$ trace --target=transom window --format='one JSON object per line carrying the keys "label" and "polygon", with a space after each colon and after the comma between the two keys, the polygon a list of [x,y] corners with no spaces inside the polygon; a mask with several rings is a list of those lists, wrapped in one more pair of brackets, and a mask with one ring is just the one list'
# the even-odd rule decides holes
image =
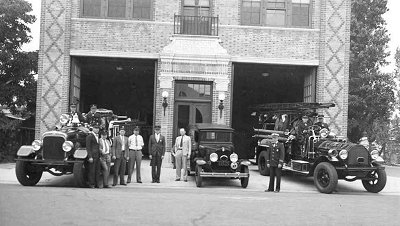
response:
{"label": "transom window", "polygon": [[210,0],[184,0],[182,1],[183,11],[183,15],[186,16],[210,16]]}
{"label": "transom window", "polygon": [[81,0],[81,17],[102,18],[108,18],[127,19],[152,20],[153,4],[153,0]]}
{"label": "transom window", "polygon": [[181,82],[177,82],[176,84],[175,97],[177,99],[211,99],[212,93],[211,83],[201,83]]}
{"label": "transom window", "polygon": [[311,15],[311,9],[310,11],[311,4],[311,0],[242,0],[241,17],[241,23],[244,25],[262,25],[269,26],[292,27],[310,27]]}

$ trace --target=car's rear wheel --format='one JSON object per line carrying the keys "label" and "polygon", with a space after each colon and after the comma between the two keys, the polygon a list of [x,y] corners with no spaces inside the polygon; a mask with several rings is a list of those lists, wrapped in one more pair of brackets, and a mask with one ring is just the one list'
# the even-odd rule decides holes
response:
{"label": "car's rear wheel", "polygon": [[368,192],[377,193],[381,191],[385,187],[387,178],[386,173],[384,169],[377,169],[379,170],[375,170],[369,173],[367,177],[372,180],[362,180],[362,183],[364,187]]}
{"label": "car's rear wheel", "polygon": [[88,170],[85,165],[84,162],[76,162],[78,163],[74,163],[73,171],[75,183],[77,187],[88,187]]}
{"label": "car's rear wheel", "polygon": [[[249,180],[250,174],[248,177],[244,177],[240,178],[242,188],[247,188]],[[249,170],[248,166],[242,166],[241,169],[241,173],[245,173],[249,174]]]}
{"label": "car's rear wheel", "polygon": [[196,185],[197,187],[201,187],[202,185],[202,177],[200,175],[201,170],[202,172],[202,167],[198,165],[196,167],[195,175],[195,179]]}
{"label": "car's rear wheel", "polygon": [[38,166],[33,166],[30,162],[26,161],[17,160],[15,170],[17,179],[21,185],[28,186],[33,186],[37,184],[40,180],[44,169]]}
{"label": "car's rear wheel", "polygon": [[270,171],[268,167],[267,166],[266,162],[267,158],[268,158],[267,153],[266,151],[261,151],[260,155],[259,153],[258,162],[258,167],[260,174],[264,176],[268,176],[270,175]]}
{"label": "car's rear wheel", "polygon": [[337,185],[338,181],[338,175],[336,170],[332,164],[325,162],[321,162],[323,163],[318,164],[315,169],[314,172],[314,183],[318,190],[322,193],[326,193],[328,194],[333,192]]}

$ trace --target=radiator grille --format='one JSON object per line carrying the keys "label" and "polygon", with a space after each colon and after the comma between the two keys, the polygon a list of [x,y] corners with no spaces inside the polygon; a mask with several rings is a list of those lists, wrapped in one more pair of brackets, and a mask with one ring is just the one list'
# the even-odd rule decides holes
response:
{"label": "radiator grille", "polygon": [[348,157],[348,165],[351,166],[365,166],[369,165],[369,155],[368,150],[363,147],[363,146],[358,145],[353,147],[349,150]]}
{"label": "radiator grille", "polygon": [[43,138],[43,157],[44,159],[59,160],[63,160],[64,158],[65,153],[62,148],[62,144],[64,143],[65,139],[62,137],[54,137],[51,136]]}

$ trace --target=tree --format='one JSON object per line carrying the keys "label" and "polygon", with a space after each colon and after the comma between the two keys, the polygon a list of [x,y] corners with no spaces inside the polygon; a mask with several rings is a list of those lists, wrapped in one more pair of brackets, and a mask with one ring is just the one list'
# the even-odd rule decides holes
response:
{"label": "tree", "polygon": [[29,36],[30,28],[26,25],[32,23],[36,20],[35,16],[28,14],[32,9],[30,4],[23,0],[2,0],[0,3],[0,85],[0,104],[7,106],[15,113],[17,107],[23,106],[27,106],[29,111],[33,112],[35,108],[36,98],[36,81],[33,75],[37,73],[37,60],[38,56],[37,51],[33,52],[21,52],[21,46],[31,40],[31,36]]}
{"label": "tree", "polygon": [[382,16],[388,10],[387,6],[387,0],[352,0],[351,7],[352,7],[350,47],[351,51],[350,62],[349,101],[349,119],[348,124],[349,128],[348,136],[351,141],[356,142],[360,138],[363,131],[366,131],[369,135],[376,134],[379,139],[386,139],[384,135],[389,128],[390,117],[395,105],[395,95],[394,91],[395,87],[393,74],[380,72],[380,68],[388,63],[385,58],[390,54],[387,50],[388,46],[389,36],[385,27],[386,23]]}
{"label": "tree", "polygon": [[[29,34],[30,30],[27,25],[32,23],[36,20],[35,16],[27,14],[32,11],[31,4],[23,0],[0,0],[0,102],[1,108],[7,107],[15,114],[23,116],[35,113],[36,93],[36,81],[33,75],[37,73],[38,52],[25,52],[21,51],[21,46],[31,40],[31,36]],[[8,118],[0,111],[0,161],[5,158],[13,159],[15,152],[19,147],[16,137],[19,131],[21,121]]]}

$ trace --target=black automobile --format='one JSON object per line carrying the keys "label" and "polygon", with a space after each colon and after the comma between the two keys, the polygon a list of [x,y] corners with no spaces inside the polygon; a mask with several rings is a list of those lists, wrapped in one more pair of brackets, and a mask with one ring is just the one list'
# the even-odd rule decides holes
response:
{"label": "black automobile", "polygon": [[[258,116],[262,128],[254,129],[255,133],[253,137],[257,140],[257,144],[255,148],[255,161],[251,161],[259,165],[258,166],[261,175],[269,175],[269,170],[266,166],[267,150],[269,147],[271,133],[276,133],[280,134],[279,141],[284,144],[286,157],[283,170],[292,172],[296,175],[313,176],[315,185],[320,192],[325,193],[332,193],[335,189],[339,179],[351,182],[357,180],[361,180],[364,187],[367,191],[376,193],[381,191],[385,187],[387,179],[385,169],[382,165],[383,160],[379,155],[379,150],[372,148],[368,149],[361,145],[348,142],[345,138],[337,137],[333,132],[326,128],[322,128],[316,125],[311,124],[302,135],[300,140],[298,134],[294,135],[293,132],[302,115],[308,115],[311,120],[316,117],[316,110],[324,108],[334,107],[334,104],[326,103],[276,103],[272,104],[265,104],[254,107],[256,111],[253,115]],[[270,127],[271,118],[278,120],[281,114],[288,116],[289,124],[289,129],[286,131],[277,131]]]}
{"label": "black automobile", "polygon": [[228,126],[216,124],[196,124],[189,127],[189,134],[192,140],[192,149],[189,167],[191,173],[195,175],[196,186],[201,188],[203,177],[219,177],[240,179],[242,188],[246,188],[248,186],[249,178],[249,171],[248,167],[250,164],[249,160],[241,159],[240,160],[235,150],[233,143],[233,134],[234,130]]}

